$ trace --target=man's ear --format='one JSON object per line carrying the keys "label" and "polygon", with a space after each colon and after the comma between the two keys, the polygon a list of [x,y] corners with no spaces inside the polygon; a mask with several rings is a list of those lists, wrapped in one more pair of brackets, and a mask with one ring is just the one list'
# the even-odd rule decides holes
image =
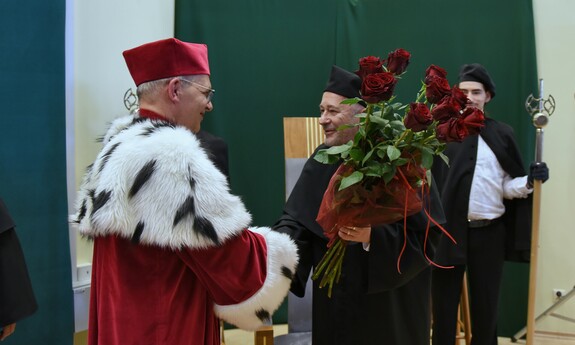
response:
{"label": "man's ear", "polygon": [[179,78],[172,78],[169,82],[166,90],[168,94],[169,99],[173,102],[179,101],[179,92],[180,94],[182,84]]}

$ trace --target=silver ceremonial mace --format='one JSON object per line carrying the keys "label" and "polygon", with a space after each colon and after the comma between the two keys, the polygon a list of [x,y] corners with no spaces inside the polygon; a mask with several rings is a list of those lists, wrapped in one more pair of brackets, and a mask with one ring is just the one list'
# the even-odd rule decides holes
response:
{"label": "silver ceremonial mace", "polygon": [[[535,315],[535,303],[538,248],[541,195],[541,180],[533,180],[533,201],[532,234],[530,260],[529,291],[528,296],[527,331],[526,342],[527,345],[534,345]],[[543,79],[539,79],[539,98],[534,98],[532,94],[528,96],[525,105],[527,111],[532,118],[532,122],[536,129],[535,163],[542,163],[543,139],[543,129],[547,124],[551,115],[555,109],[555,99],[550,95],[548,99],[544,99],[543,83]],[[537,104],[534,108],[533,104]]]}

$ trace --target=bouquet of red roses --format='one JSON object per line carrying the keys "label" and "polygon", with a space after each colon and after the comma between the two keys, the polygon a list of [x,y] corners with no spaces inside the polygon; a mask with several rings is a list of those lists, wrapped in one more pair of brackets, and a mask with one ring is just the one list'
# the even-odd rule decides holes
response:
{"label": "bouquet of red roses", "polygon": [[441,67],[429,65],[415,102],[405,105],[395,102],[394,89],[409,65],[410,53],[402,49],[396,49],[383,60],[372,55],[359,59],[359,70],[355,72],[362,78],[361,98],[347,99],[342,103],[351,104],[365,101],[366,107],[363,113],[355,115],[360,119],[359,124],[344,126],[357,126],[358,130],[353,140],[345,144],[318,151],[314,158],[319,162],[330,164],[343,160],[342,164],[333,176],[324,195],[316,221],[322,226],[326,236],[330,239],[327,252],[314,271],[313,279],[317,279],[323,273],[320,287],[329,286],[328,294],[330,297],[333,284],[339,280],[346,244],[337,234],[340,227],[345,226],[360,227],[393,223],[421,211],[424,198],[431,180],[429,174],[435,155],[448,162],[443,152],[447,141],[461,141],[470,134],[477,134],[483,126],[484,118],[483,112],[475,108],[467,107],[467,96],[455,86],[451,88],[446,78],[447,74]]}

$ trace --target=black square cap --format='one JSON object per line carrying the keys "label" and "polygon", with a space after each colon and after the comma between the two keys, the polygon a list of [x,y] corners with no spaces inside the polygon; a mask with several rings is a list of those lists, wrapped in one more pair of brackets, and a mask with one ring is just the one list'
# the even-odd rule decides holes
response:
{"label": "black square cap", "polygon": [[333,65],[331,71],[329,80],[323,92],[331,92],[342,96],[347,98],[351,98],[360,97],[360,91],[362,82],[360,77],[354,73],[348,71],[338,66]]}
{"label": "black square cap", "polygon": [[487,71],[481,64],[475,63],[470,64],[466,64],[461,67],[459,74],[459,82],[467,81],[471,81],[478,82],[484,85],[485,90],[490,92],[491,98],[495,98],[495,84]]}

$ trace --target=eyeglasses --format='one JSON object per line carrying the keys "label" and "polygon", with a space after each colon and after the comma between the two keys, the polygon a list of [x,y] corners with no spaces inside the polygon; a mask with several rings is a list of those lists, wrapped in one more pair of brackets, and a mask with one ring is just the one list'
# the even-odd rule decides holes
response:
{"label": "eyeglasses", "polygon": [[209,91],[208,92],[206,95],[206,98],[208,102],[211,102],[215,93],[215,89],[212,89],[202,85],[189,80],[183,78],[179,78],[180,80],[202,88]]}

